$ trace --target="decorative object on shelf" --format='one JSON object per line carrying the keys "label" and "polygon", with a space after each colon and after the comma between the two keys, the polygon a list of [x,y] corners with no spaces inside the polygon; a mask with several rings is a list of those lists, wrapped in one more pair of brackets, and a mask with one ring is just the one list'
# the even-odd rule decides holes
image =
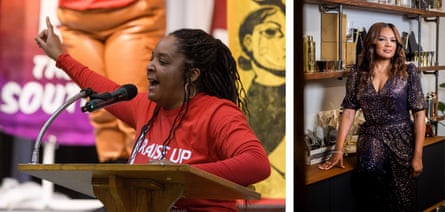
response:
{"label": "decorative object on shelf", "polygon": [[[320,163],[326,160],[331,156],[335,149],[335,145],[337,137],[339,123],[342,109],[333,109],[335,110],[320,111],[317,115],[316,126],[314,130],[308,130],[305,136],[306,148],[306,164],[309,165]],[[361,124],[363,124],[365,120],[362,111],[358,110],[355,117],[353,124],[349,133],[346,139],[343,152],[345,155],[352,154],[356,153],[356,145],[358,137],[358,132]]]}
{"label": "decorative object on shelf", "polygon": [[434,57],[434,51],[422,51],[420,52],[421,62],[421,66],[423,67],[432,66],[434,64],[434,60],[433,55]]}
{"label": "decorative object on shelf", "polygon": [[317,126],[314,131],[308,130],[305,136],[306,148],[305,153],[306,151],[305,161],[306,165],[311,165],[315,164],[320,163],[328,159],[332,154],[335,147],[335,140],[337,136],[337,129],[331,126],[324,127]]}
{"label": "decorative object on shelf", "polygon": [[425,121],[426,126],[425,133],[425,137],[431,137],[435,136],[433,128],[432,121],[437,115],[436,116],[436,111],[437,111],[435,107],[436,104],[433,102],[437,101],[437,96],[434,91],[430,93],[427,93],[426,98],[426,102],[427,106],[426,111],[426,123]]}
{"label": "decorative object on shelf", "polygon": [[402,33],[402,39],[404,43],[405,54],[406,56],[407,61],[417,61],[418,54],[416,55],[419,49],[419,46],[417,42],[413,31],[409,32],[411,33],[403,32]]}
{"label": "decorative object on shelf", "polygon": [[354,40],[356,47],[355,52],[356,56],[355,60],[355,64],[359,63],[358,62],[359,57],[361,52],[363,48],[363,40],[365,37],[367,33],[366,29],[364,28],[361,29],[363,30],[357,31],[357,33]]}
{"label": "decorative object on shelf", "polygon": [[403,7],[411,8],[412,6],[412,0],[397,0],[400,1],[400,5]]}
{"label": "decorative object on shelf", "polygon": [[383,4],[395,5],[396,4],[396,0],[378,0],[378,3]]}
{"label": "decorative object on shelf", "polygon": [[436,9],[440,10],[442,6],[442,0],[415,0],[414,3],[415,5],[412,7],[417,8],[429,10],[434,9],[432,10]]}
{"label": "decorative object on shelf", "polygon": [[416,3],[412,6],[415,8],[424,9],[428,9],[433,7],[433,1],[427,0],[415,0],[414,3]]}
{"label": "decorative object on shelf", "polygon": [[[425,51],[421,50],[424,48],[418,44],[413,31],[409,32],[411,33],[403,32],[402,33],[402,39],[404,43],[405,54],[407,60],[416,64],[420,64],[420,67],[425,67],[432,66],[435,64],[434,57],[435,52],[433,51]],[[421,51],[419,52],[419,47]]]}
{"label": "decorative object on shelf", "polygon": [[[445,104],[442,102],[438,100],[438,97],[436,92],[430,92],[426,94],[426,101],[427,105],[426,112],[426,129],[425,136],[428,137],[432,137],[436,135],[436,130],[435,128],[437,123],[442,124],[440,125],[445,126],[441,121],[445,119],[444,113],[445,111]],[[445,82],[438,86],[444,88],[445,88]],[[437,113],[440,112],[441,114]]]}
{"label": "decorative object on shelf", "polygon": [[[338,21],[340,17],[338,13],[328,13],[324,12],[326,13],[321,13],[321,32],[320,36],[321,40],[320,45],[320,56],[321,60],[329,60],[344,61],[347,55],[346,50],[346,23],[347,17],[344,13],[341,17],[342,17],[341,27],[340,26]],[[341,56],[339,50],[340,46],[340,42],[339,33],[341,34],[341,43],[342,43],[341,47],[342,51]],[[340,32],[340,28],[341,28],[341,32]]]}
{"label": "decorative object on shelf", "polygon": [[[420,17],[416,20],[428,19],[429,22],[435,22],[438,27],[439,25],[439,17],[445,17],[445,12],[440,10],[442,6],[442,0],[426,0],[429,2],[433,2],[434,7],[423,9],[415,9],[415,4],[417,0],[396,0],[395,5],[388,5],[378,4],[378,0],[349,0],[345,1],[333,0],[304,0],[305,4],[318,4],[321,12],[337,11],[337,16],[332,20],[338,20],[334,22],[338,26],[339,13],[344,14],[340,8],[356,9],[358,10],[373,11],[379,13],[397,14],[409,17]],[[316,71],[311,73],[305,72],[304,76],[306,80],[342,79],[347,75],[347,70],[343,70],[343,68],[347,69],[348,64],[342,59],[342,68],[335,71],[336,72],[328,71],[320,72]],[[416,62],[422,72],[434,74],[439,70],[445,70],[445,66],[438,65],[436,60],[438,56],[438,48],[436,47],[432,54],[428,53],[429,54],[428,58],[435,58],[427,62],[432,65],[422,66]],[[357,55],[360,51],[359,42],[357,42],[356,51]],[[320,49],[322,49],[321,53],[325,51],[322,44],[322,40],[320,40]],[[346,25],[341,29],[351,29],[352,25],[346,27]],[[339,37],[339,32],[337,28],[335,38]],[[440,38],[438,30],[436,33],[436,39]],[[344,35],[345,35],[343,40],[347,40],[346,31]],[[343,56],[347,50],[342,49]],[[322,56],[320,55],[320,60],[324,60]],[[414,40],[417,45],[417,43],[415,36]],[[412,54],[414,58],[414,49]],[[419,51],[417,47],[415,51]],[[409,41],[406,38],[405,41]]]}
{"label": "decorative object on shelf", "polygon": [[338,119],[339,121],[340,110],[336,110],[322,111],[317,114],[316,127],[312,130],[308,130],[305,136],[306,148],[306,164],[309,165],[320,163],[328,159],[332,155],[335,145],[337,135]]}
{"label": "decorative object on shelf", "polygon": [[317,60],[316,63],[316,71],[319,72],[329,72],[336,71],[342,69],[339,66],[339,62],[334,60]]}
{"label": "decorative object on shelf", "polygon": [[303,46],[304,50],[303,54],[304,58],[303,57],[304,67],[304,71],[310,73],[315,72],[316,70],[316,60],[315,56],[316,54],[316,50],[315,48],[316,44],[314,40],[312,35],[308,35],[304,37],[304,41]]}
{"label": "decorative object on shelf", "polygon": [[307,151],[307,153],[305,157],[305,164],[308,165],[312,165],[320,163],[330,158],[331,154],[332,155],[335,148],[335,145],[331,145],[329,146],[325,146],[311,150]]}
{"label": "decorative object on shelf", "polygon": [[434,0],[434,6],[435,4],[434,9],[439,9],[439,11],[442,7],[442,0]]}
{"label": "decorative object on shelf", "polygon": [[[437,121],[440,125],[445,126],[445,125],[440,121],[445,120],[445,103],[441,101],[437,100],[437,107],[436,105],[437,116],[435,121]],[[438,86],[441,88],[445,88],[445,83],[442,83]],[[439,113],[440,111],[440,115]]]}
{"label": "decorative object on shelf", "polygon": [[328,71],[327,66],[327,61],[325,61],[317,60],[316,63],[316,71],[320,72],[324,72]]}

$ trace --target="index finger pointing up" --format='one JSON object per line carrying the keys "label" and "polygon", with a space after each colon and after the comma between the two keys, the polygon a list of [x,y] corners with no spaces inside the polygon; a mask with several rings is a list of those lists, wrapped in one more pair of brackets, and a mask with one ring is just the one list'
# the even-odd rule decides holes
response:
{"label": "index finger pointing up", "polygon": [[53,25],[52,25],[50,20],[48,16],[47,15],[46,20],[47,27],[49,31],[48,33],[54,34],[53,27]]}

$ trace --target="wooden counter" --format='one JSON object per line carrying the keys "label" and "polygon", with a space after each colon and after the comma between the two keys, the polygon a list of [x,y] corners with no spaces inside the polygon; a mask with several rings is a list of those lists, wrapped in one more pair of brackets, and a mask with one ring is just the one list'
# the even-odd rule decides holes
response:
{"label": "wooden counter", "polygon": [[429,208],[426,209],[422,212],[435,212],[438,210],[436,209],[444,205],[445,205],[445,200],[441,200],[443,201],[437,203]]}
{"label": "wooden counter", "polygon": [[[356,161],[354,156],[349,156],[351,157],[344,157],[344,164],[345,168],[335,167],[329,170],[321,170],[318,168],[318,164],[311,165],[306,166],[306,185],[308,185],[327,179],[340,175],[344,173],[352,171],[356,164]],[[437,136],[433,137],[427,137],[425,140],[424,145],[425,147],[442,141],[445,141],[445,136]]]}

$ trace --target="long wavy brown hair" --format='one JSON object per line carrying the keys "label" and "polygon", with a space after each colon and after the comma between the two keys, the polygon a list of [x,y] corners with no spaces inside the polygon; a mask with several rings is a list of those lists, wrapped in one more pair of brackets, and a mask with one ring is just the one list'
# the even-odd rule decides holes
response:
{"label": "long wavy brown hair", "polygon": [[[407,70],[405,50],[404,49],[402,40],[398,30],[393,24],[389,23],[377,22],[372,25],[366,35],[363,42],[363,49],[359,57],[358,66],[358,70],[362,73],[361,78],[363,80],[369,79],[374,74],[373,72],[377,55],[375,51],[376,45],[377,40],[379,39],[380,33],[384,28],[390,28],[394,33],[396,40],[396,50],[395,54],[391,60],[392,66],[389,75],[390,78],[406,78],[408,75]],[[367,74],[363,74],[364,71]]]}

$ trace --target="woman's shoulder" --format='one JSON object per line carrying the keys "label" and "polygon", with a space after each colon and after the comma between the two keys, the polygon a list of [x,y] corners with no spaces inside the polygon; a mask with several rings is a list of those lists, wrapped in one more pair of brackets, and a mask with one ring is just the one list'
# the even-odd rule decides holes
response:
{"label": "woman's shoulder", "polygon": [[199,94],[191,99],[189,110],[189,113],[192,114],[200,120],[205,120],[209,121],[213,123],[214,122],[210,120],[217,120],[218,124],[224,124],[232,122],[236,120],[245,119],[245,116],[238,106],[229,100],[206,94]]}
{"label": "woman's shoulder", "polygon": [[418,72],[417,66],[413,63],[408,63],[406,64],[407,66],[407,72],[411,74],[411,73],[415,73]]}
{"label": "woman's shoulder", "polygon": [[221,98],[214,96],[206,94],[201,93],[191,99],[191,108],[197,109],[201,113],[218,113],[220,112],[225,113],[227,112],[234,113],[237,111],[241,111],[239,107],[233,102],[227,99]]}
{"label": "woman's shoulder", "polygon": [[195,101],[198,103],[204,103],[210,105],[225,105],[223,104],[235,105],[233,102],[227,99],[222,98],[215,96],[209,95],[204,93],[200,93],[191,99],[191,101]]}
{"label": "woman's shoulder", "polygon": [[421,78],[421,72],[416,65],[417,64],[411,63],[407,63],[406,66],[407,79],[410,80],[414,80],[419,78],[420,76]]}

